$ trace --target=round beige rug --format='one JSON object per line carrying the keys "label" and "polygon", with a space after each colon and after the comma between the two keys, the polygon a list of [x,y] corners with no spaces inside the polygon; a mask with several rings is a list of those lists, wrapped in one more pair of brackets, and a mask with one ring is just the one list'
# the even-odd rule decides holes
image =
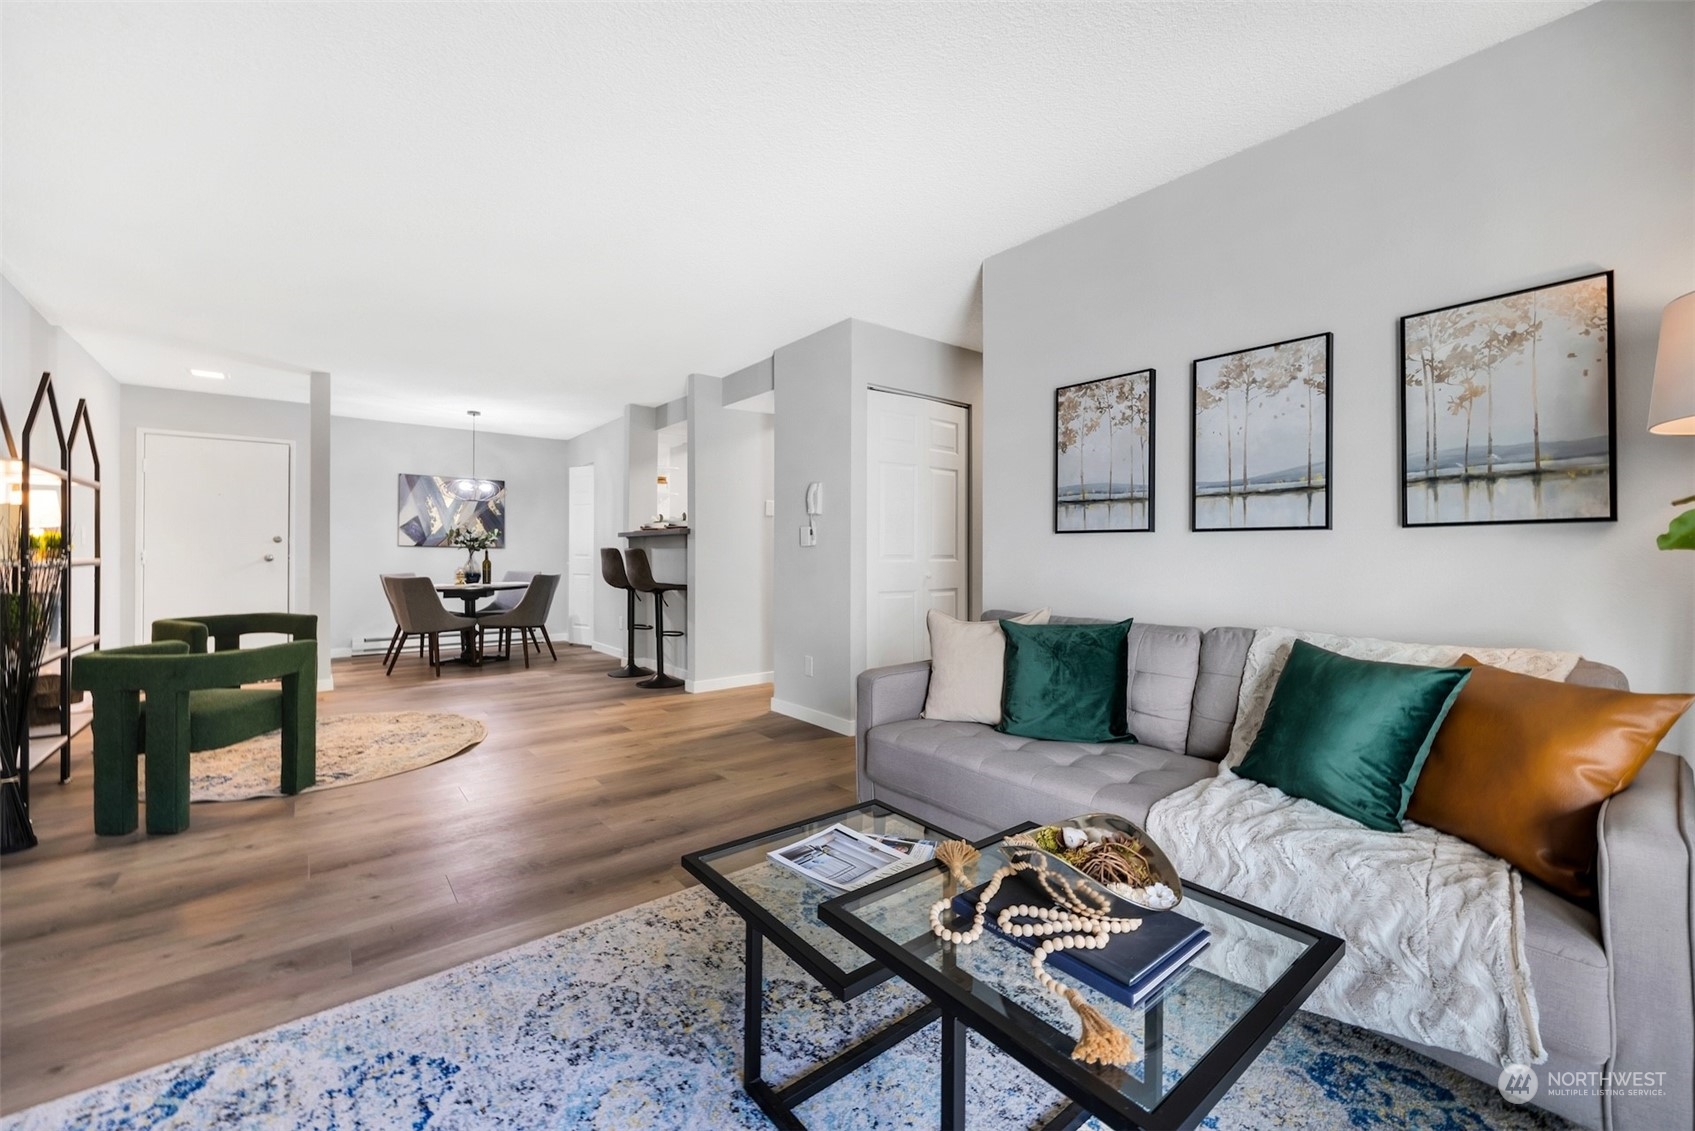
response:
{"label": "round beige rug", "polygon": [[[475,746],[486,737],[486,726],[477,719],[450,713],[402,712],[319,716],[317,720],[316,782],[308,792],[380,779],[448,759]],[[194,753],[190,756],[191,802],[231,801],[280,795],[280,731],[227,747]]]}

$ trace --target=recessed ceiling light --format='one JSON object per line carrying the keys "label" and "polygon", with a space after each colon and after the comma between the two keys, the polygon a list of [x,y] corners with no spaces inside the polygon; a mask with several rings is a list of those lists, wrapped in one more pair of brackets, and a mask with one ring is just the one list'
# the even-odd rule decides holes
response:
{"label": "recessed ceiling light", "polygon": [[209,379],[221,380],[226,379],[227,375],[223,372],[204,369],[190,369],[189,372],[192,376]]}

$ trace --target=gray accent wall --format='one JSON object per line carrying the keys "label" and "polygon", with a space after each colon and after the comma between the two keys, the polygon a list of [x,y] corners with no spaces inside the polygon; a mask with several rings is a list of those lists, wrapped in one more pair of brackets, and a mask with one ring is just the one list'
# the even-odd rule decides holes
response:
{"label": "gray accent wall", "polygon": [[[1201,625],[1286,625],[1399,639],[1569,649],[1622,668],[1639,690],[1695,690],[1695,554],[1657,552],[1653,541],[1695,483],[1695,438],[1649,436],[1645,429],[1661,307],[1695,286],[1695,6],[1685,3],[1600,3],[989,259],[984,266],[985,395],[988,402],[984,598],[989,605]],[[1400,529],[1397,318],[1409,313],[1605,269],[1616,270],[1618,523]],[[1189,532],[1190,360],[1321,331],[1334,331],[1334,531]],[[1058,386],[1146,367],[1157,368],[1156,533],[1052,535],[1053,390]],[[1673,744],[1689,752],[1693,726],[1686,720]]]}
{"label": "gray accent wall", "polygon": [[[866,665],[866,423],[868,391],[872,386],[954,401],[972,408],[972,583],[969,604],[974,613],[980,606],[983,395],[981,356],[976,352],[851,318],[775,351],[773,361],[775,404],[775,469],[773,710],[845,733],[852,733],[856,676]],[[810,481],[824,484],[824,512],[817,522],[817,546],[801,547],[798,530],[805,524],[804,492]],[[806,657],[812,657],[812,675],[805,672]]]}
{"label": "gray accent wall", "polygon": [[689,515],[687,629],[689,688],[702,691],[769,681],[772,668],[773,518],[765,516],[765,501],[773,496],[774,429],[772,415],[731,410],[722,403],[727,381],[695,373],[687,381]]}
{"label": "gray accent wall", "polygon": [[[773,361],[776,403],[774,460],[775,464],[773,710],[825,724],[852,718],[852,635],[850,589],[853,577],[851,516],[852,446],[848,422],[851,416],[852,324],[846,320],[776,350]],[[824,512],[817,522],[817,546],[800,547],[797,530],[806,523],[804,492],[809,482],[823,483]],[[812,656],[812,674],[805,673],[805,656]]]}

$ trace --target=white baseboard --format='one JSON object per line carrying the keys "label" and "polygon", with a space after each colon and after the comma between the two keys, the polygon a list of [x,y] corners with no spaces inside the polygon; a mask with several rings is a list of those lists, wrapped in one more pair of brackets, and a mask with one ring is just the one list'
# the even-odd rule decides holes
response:
{"label": "white baseboard", "polygon": [[772,683],[773,673],[768,671],[712,679],[688,681],[684,690],[691,693],[702,693]]}
{"label": "white baseboard", "polygon": [[774,713],[812,724],[839,734],[851,736],[857,734],[854,721],[829,714],[807,707],[773,698],[770,704],[770,710]]}
{"label": "white baseboard", "polygon": [[326,692],[334,690],[334,685],[333,678],[330,674],[321,675],[318,681],[317,688],[317,692]]}
{"label": "white baseboard", "polygon": [[354,654],[351,647],[331,647],[330,654],[331,659],[346,659],[351,658]]}
{"label": "white baseboard", "polygon": [[616,646],[597,641],[592,641],[589,646],[595,651],[619,659],[623,659],[624,651],[622,646]]}

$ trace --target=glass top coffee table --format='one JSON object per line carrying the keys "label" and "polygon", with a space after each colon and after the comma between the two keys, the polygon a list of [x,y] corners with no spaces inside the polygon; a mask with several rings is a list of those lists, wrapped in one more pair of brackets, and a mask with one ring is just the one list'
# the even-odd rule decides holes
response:
{"label": "glass top coffee table", "polygon": [[[1211,932],[1211,942],[1190,967],[1137,1008],[1121,1005],[1084,985],[1083,995],[1131,1038],[1139,1058],[1124,1069],[1089,1065],[1070,1059],[1079,1025],[1069,1006],[1040,987],[1032,976],[1030,955],[990,930],[969,946],[943,943],[929,931],[930,905],[956,894],[954,880],[932,863],[824,902],[818,917],[925,996],[942,1015],[941,1127],[966,1127],[965,1028],[973,1029],[1061,1092],[1070,1102],[1046,1127],[1074,1128],[1092,1115],[1109,1127],[1163,1131],[1196,1126],[1285,1024],[1343,954],[1342,940],[1197,886],[1185,885],[1179,912],[1199,921]],[[1001,837],[1033,826],[1025,825],[976,843],[984,849],[970,886],[986,881],[1007,859],[998,847]]]}
{"label": "glass top coffee table", "polygon": [[941,1014],[935,1006],[923,1006],[780,1088],[762,1080],[764,999],[763,944],[767,938],[838,999],[850,1000],[888,980],[895,972],[818,919],[819,906],[840,894],[769,860],[766,854],[840,822],[858,831],[918,839],[951,840],[955,835],[878,802],[866,802],[682,857],[683,866],[746,922],[744,1038],[744,1088],[779,1128],[804,1128],[792,1109],[935,1021]]}

